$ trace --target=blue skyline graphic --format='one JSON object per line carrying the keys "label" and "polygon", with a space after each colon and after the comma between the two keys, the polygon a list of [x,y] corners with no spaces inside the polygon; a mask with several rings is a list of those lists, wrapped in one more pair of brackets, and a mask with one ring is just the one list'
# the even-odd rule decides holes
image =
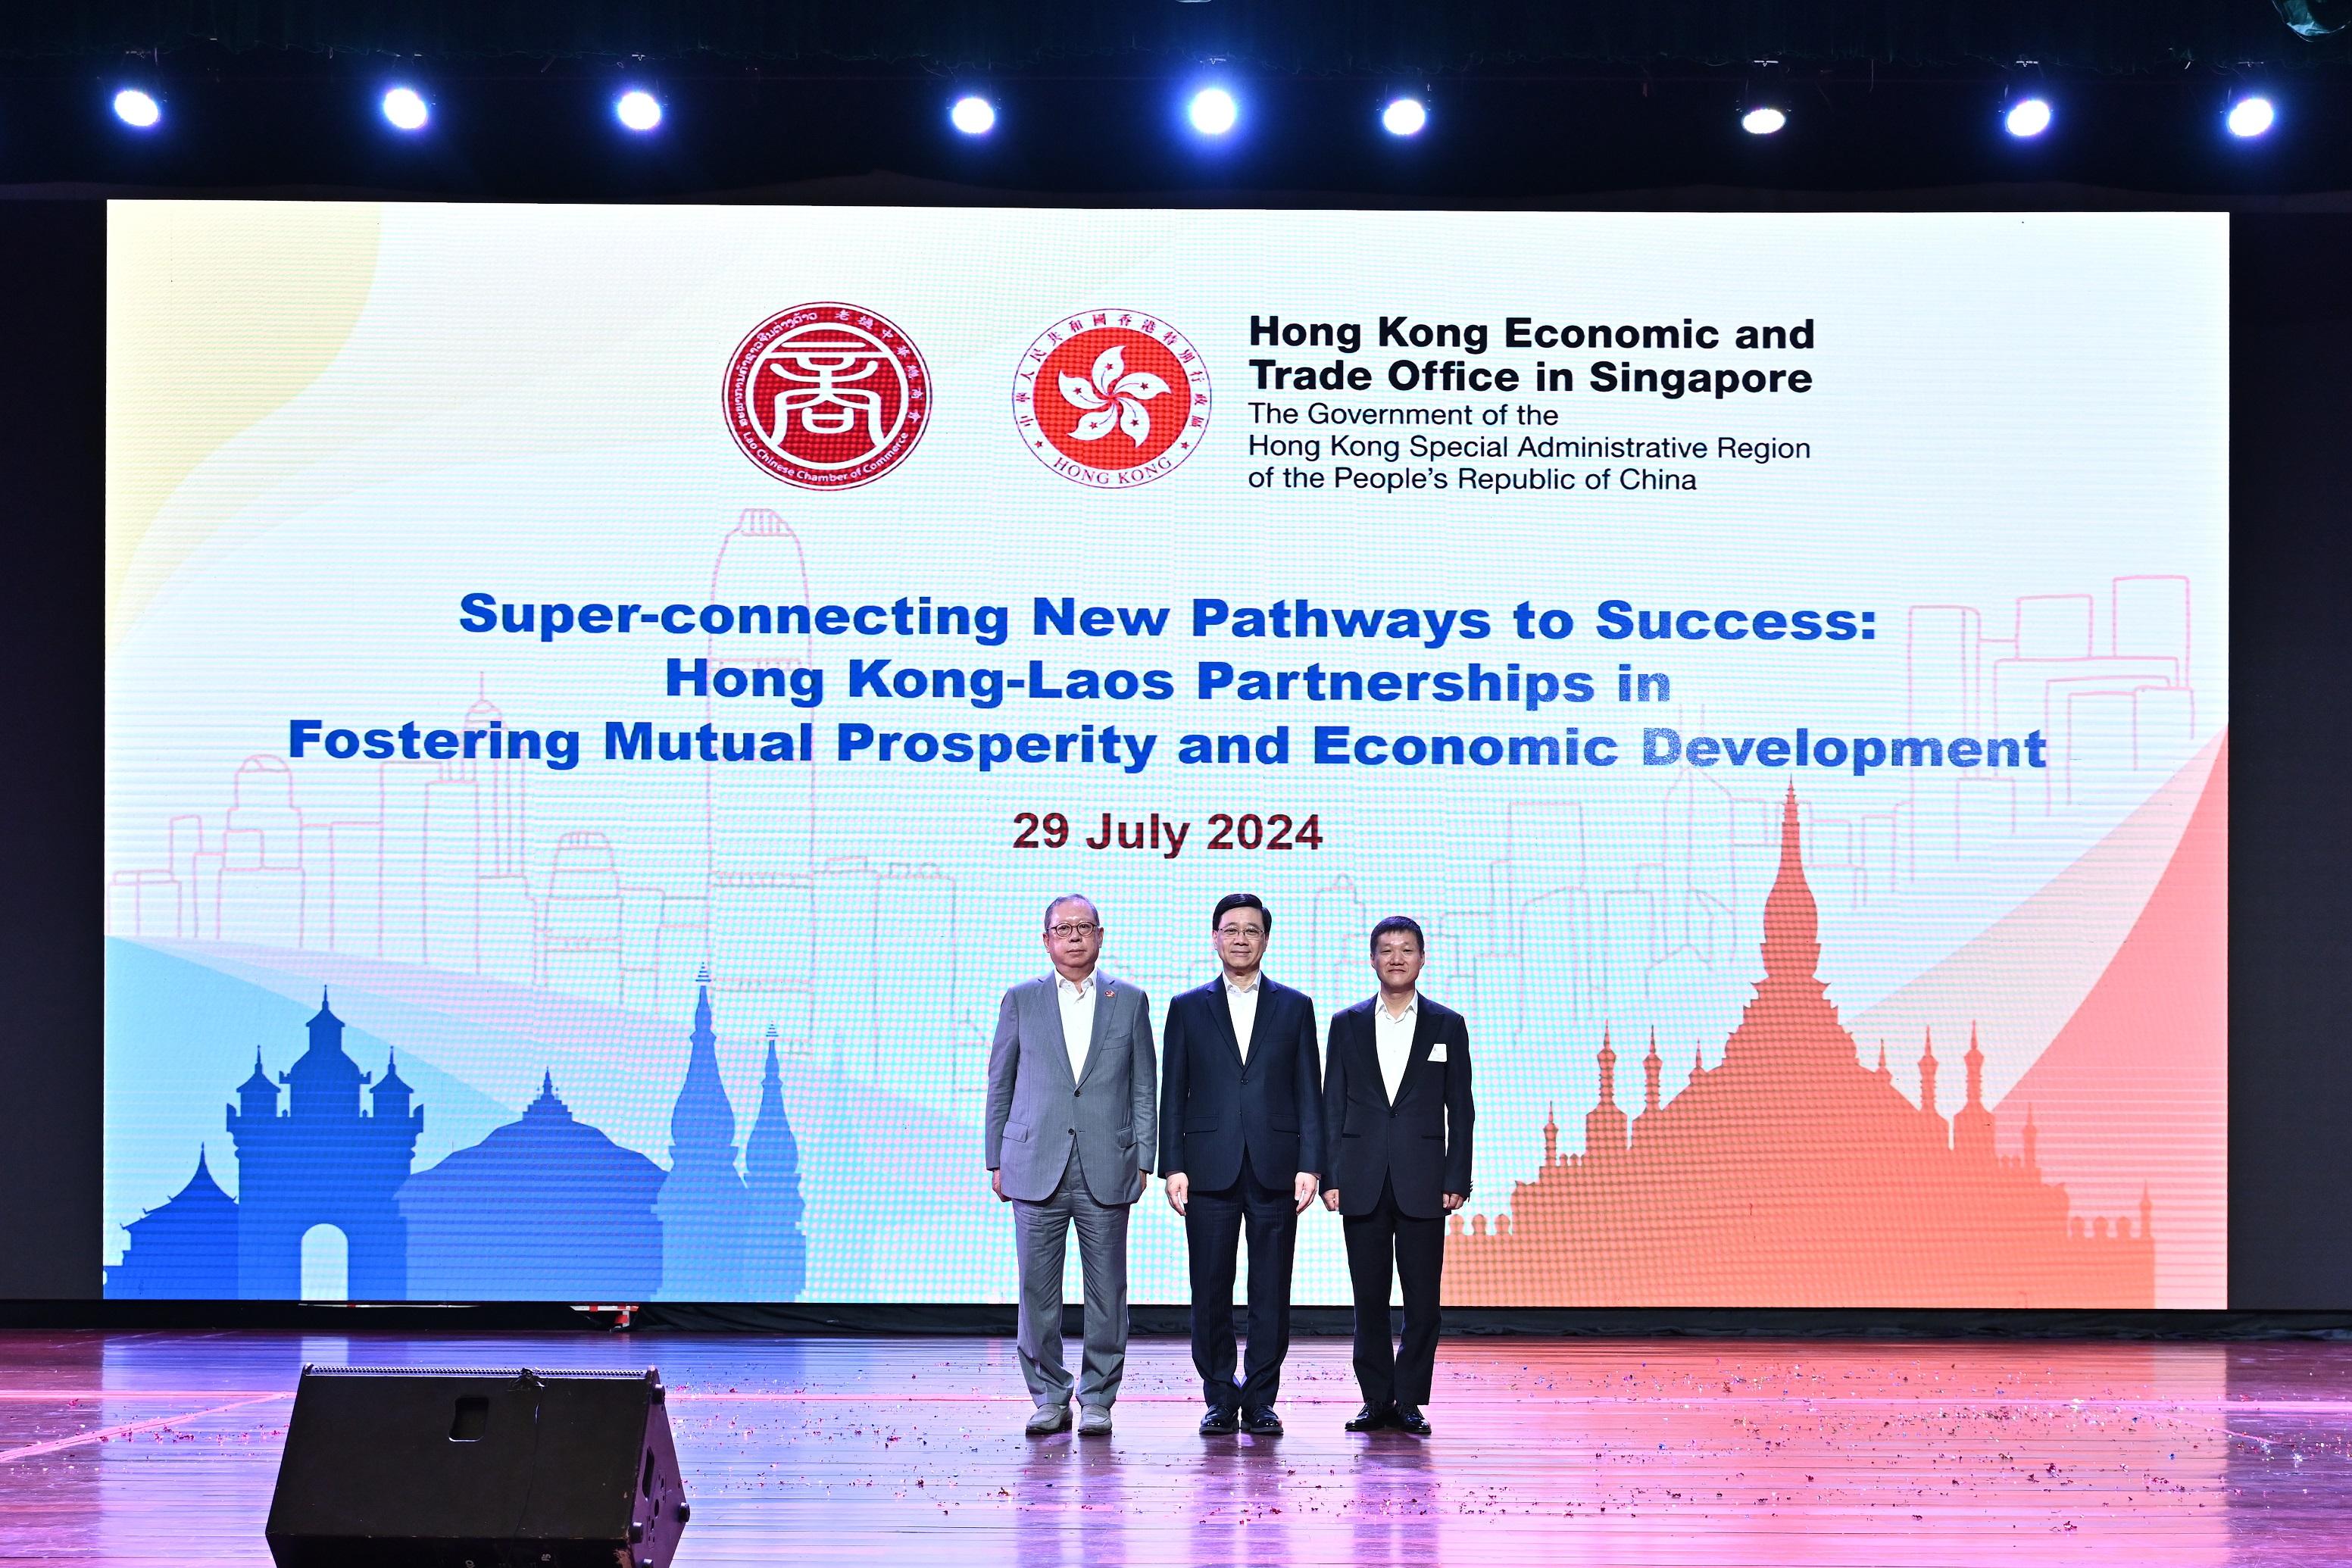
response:
{"label": "blue skyline graphic", "polygon": [[211,1147],[200,1147],[194,1175],[163,1205],[128,1223],[129,1249],[107,1272],[106,1295],[119,1299],[297,1299],[302,1294],[304,1240],[321,1226],[340,1233],[347,1247],[348,1293],[352,1300],[795,1300],[806,1286],[797,1141],[785,1110],[772,1028],[770,1033],[761,1104],[738,1169],[734,1110],[719,1076],[708,974],[699,976],[686,1079],[672,1114],[672,1163],[669,1171],[572,1115],[549,1072],[524,1114],[422,1171],[412,1169],[425,1115],[388,1044],[382,1077],[362,1069],[344,1047],[345,1026],[323,991],[304,1052],[273,1080],[261,1048],[226,1117],[237,1164],[239,1194],[232,1198],[210,1173]]}

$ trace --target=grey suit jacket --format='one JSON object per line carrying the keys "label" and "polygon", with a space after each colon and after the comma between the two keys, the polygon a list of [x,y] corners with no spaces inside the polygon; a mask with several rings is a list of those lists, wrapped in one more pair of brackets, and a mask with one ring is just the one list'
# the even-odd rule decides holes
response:
{"label": "grey suit jacket", "polygon": [[1076,1149],[1090,1195],[1100,1205],[1130,1205],[1142,1194],[1142,1173],[1157,1147],[1157,1075],[1149,1001],[1143,990],[1097,970],[1097,992],[1091,1046],[1074,1081],[1064,1038],[1054,974],[1015,984],[1003,994],[989,1063],[985,1138],[986,1165],[1000,1173],[1005,1196],[1037,1203],[1052,1197]]}

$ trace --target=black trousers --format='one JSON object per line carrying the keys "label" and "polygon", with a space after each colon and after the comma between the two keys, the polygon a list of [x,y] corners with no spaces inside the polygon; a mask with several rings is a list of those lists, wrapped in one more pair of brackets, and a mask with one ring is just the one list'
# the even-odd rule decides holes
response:
{"label": "black trousers", "polygon": [[[1278,1188],[1260,1179],[1244,1152],[1236,1183],[1220,1190],[1192,1189],[1185,1214],[1192,1289],[1192,1355],[1210,1406],[1246,1408],[1275,1404],[1290,1333],[1290,1295],[1297,1216],[1290,1173],[1282,1173]],[[1234,1383],[1236,1351],[1233,1304],[1237,1245],[1246,1225],[1249,1256],[1246,1368],[1239,1389]]]}
{"label": "black trousers", "polygon": [[[1343,1216],[1343,1229],[1353,1290],[1354,1314],[1353,1363],[1364,1401],[1377,1409],[1391,1402],[1420,1405],[1430,1400],[1440,1328],[1440,1290],[1446,1224],[1444,1215],[1425,1218],[1405,1215],[1397,1210],[1391,1184],[1384,1182],[1380,1200],[1368,1215]],[[1401,1347],[1392,1352],[1390,1333],[1391,1267],[1402,1287],[1403,1329]]]}

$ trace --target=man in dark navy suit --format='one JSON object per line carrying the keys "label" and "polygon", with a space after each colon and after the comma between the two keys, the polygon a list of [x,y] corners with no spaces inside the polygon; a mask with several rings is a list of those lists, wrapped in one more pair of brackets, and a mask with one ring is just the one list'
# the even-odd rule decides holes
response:
{"label": "man in dark navy suit", "polygon": [[[1202,1435],[1280,1436],[1284,1427],[1274,1406],[1289,1336],[1289,1302],[1297,1221],[1317,1194],[1324,1145],[1313,1005],[1306,995],[1264,977],[1260,967],[1270,935],[1271,913],[1255,894],[1233,894],[1215,904],[1211,930],[1223,971],[1216,980],[1176,997],[1167,1014],[1163,1041],[1160,1164],[1171,1205],[1184,1217],[1190,1258],[1193,1356],[1209,1408],[1199,1427]],[[1246,1226],[1249,1255],[1247,1352],[1244,1381],[1236,1387],[1233,1301],[1237,1244]]]}
{"label": "man in dark navy suit", "polygon": [[[1354,1365],[1364,1401],[1349,1431],[1393,1426],[1421,1437],[1432,1431],[1422,1408],[1431,1393],[1440,1322],[1439,1302],[1446,1215],[1463,1205],[1471,1189],[1474,1110],[1466,1024],[1461,1016],[1417,994],[1426,948],[1421,928],[1408,917],[1391,916],[1374,925],[1370,946],[1379,994],[1332,1016],[1327,1053],[1324,1126],[1332,1149],[1324,1167],[1326,1206],[1342,1214],[1354,1302]],[[1391,1264],[1402,1289],[1404,1321],[1401,1349],[1391,1352],[1389,1326]]]}

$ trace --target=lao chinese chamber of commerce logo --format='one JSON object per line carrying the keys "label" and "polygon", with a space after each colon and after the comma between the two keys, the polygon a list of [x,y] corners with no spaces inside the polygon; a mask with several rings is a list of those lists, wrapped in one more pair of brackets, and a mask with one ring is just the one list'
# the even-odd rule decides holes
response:
{"label": "lao chinese chamber of commerce logo", "polygon": [[1206,365],[1187,338],[1156,316],[1131,310],[1089,310],[1055,321],[1031,344],[1016,370],[1012,397],[1016,426],[1032,453],[1053,470],[1074,481],[1107,489],[1140,485],[1170,473],[1195,451],[1204,435],[1212,403]]}
{"label": "lao chinese chamber of commerce logo", "polygon": [[839,302],[813,302],[794,307],[769,318],[742,340],[729,366],[722,394],[730,428],[746,457],[775,478],[813,489],[847,489],[872,481],[904,460],[919,439],[929,417],[929,386],[927,366],[912,342],[893,323],[871,310]]}

